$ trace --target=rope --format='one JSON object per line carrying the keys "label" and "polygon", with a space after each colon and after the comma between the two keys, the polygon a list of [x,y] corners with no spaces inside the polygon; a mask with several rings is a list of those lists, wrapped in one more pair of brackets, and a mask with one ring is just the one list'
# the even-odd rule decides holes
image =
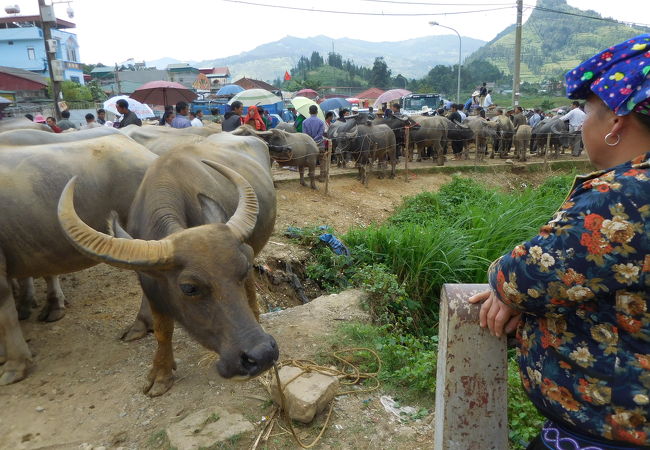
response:
{"label": "rope", "polygon": [[[314,447],[321,439],[329,424],[335,403],[331,401],[323,426],[318,434],[311,443],[305,444],[298,435],[288,414],[284,392],[287,385],[306,373],[315,372],[338,377],[340,385],[349,386],[355,385],[364,380],[374,380],[375,384],[369,388],[361,389],[350,389],[339,392],[335,396],[374,391],[381,386],[377,377],[381,369],[381,358],[374,350],[367,348],[347,348],[329,354],[345,367],[341,369],[320,365],[310,360],[289,359],[273,365],[273,372],[260,380],[270,394],[270,387],[274,376],[277,384],[280,400],[280,405],[274,408],[267,423],[258,435],[250,450],[256,450],[260,442],[266,442],[271,435],[272,430],[276,424],[285,432],[290,432],[296,442],[301,448],[308,449]],[[377,372],[361,372],[357,366],[341,355],[358,351],[365,351],[372,354],[377,363]],[[292,378],[283,385],[280,380],[279,369],[288,365],[301,369],[300,373]],[[279,412],[284,417],[284,421],[288,426],[288,431],[278,423]]]}

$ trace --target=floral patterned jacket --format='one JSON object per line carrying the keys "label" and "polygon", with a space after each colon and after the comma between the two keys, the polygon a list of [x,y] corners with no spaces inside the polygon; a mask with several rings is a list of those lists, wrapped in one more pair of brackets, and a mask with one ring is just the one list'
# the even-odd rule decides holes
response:
{"label": "floral patterned jacket", "polygon": [[604,439],[645,446],[650,445],[650,314],[648,307],[650,295],[650,152],[627,163],[577,179],[571,194],[550,222],[542,227],[538,236],[520,245],[493,263],[489,275],[491,286],[503,302],[525,314],[517,332],[519,367],[524,386],[532,402],[548,418],[578,431]]}

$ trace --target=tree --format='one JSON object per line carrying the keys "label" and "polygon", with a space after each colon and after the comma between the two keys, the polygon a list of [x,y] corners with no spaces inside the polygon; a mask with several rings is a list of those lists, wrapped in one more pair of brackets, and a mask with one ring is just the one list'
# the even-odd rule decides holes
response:
{"label": "tree", "polygon": [[321,55],[317,51],[313,51],[310,60],[311,67],[312,69],[316,69],[320,67],[324,64],[324,61]]}
{"label": "tree", "polygon": [[90,91],[93,101],[104,101],[107,97],[107,96],[101,86],[97,80],[92,80],[86,84],[87,87]]}
{"label": "tree", "polygon": [[343,63],[342,56],[339,54],[334,52],[330,52],[328,55],[328,64],[329,66],[337,68],[342,69],[343,65]]}
{"label": "tree", "polygon": [[382,88],[386,88],[390,87],[391,79],[391,72],[386,63],[383,57],[376,57],[373,66],[371,70],[370,79],[370,84],[377,87]]}

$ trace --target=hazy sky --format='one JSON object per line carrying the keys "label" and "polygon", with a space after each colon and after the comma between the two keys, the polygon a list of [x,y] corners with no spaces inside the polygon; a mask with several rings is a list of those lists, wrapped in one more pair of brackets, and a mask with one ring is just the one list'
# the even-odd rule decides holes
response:
{"label": "hazy sky", "polygon": [[[261,44],[277,40],[288,35],[303,37],[325,35],[335,38],[347,37],[375,41],[395,41],[431,35],[453,33],[446,29],[429,26],[428,21],[435,21],[454,28],[463,36],[489,40],[504,28],[516,20],[515,0],[414,0],[409,4],[394,4],[405,0],[386,2],[371,0],[250,0],[257,3],[351,12],[415,14],[407,17],[344,15],[305,11],[294,11],[232,3],[221,0],[75,0],[70,3],[75,15],[72,21],[76,23],[82,61],[88,63],[101,62],[108,65],[133,58],[137,61],[171,57],[181,60],[201,60],[228,56],[252,49]],[[650,23],[650,0],[568,0],[568,4],[583,9],[592,9],[605,16],[628,22]],[[26,14],[37,12],[36,0],[8,0],[4,3],[18,3]],[[494,11],[429,16],[425,14],[491,9],[506,8]],[[58,17],[66,18],[66,4],[57,4],[56,8]],[[532,9],[524,7],[524,21],[529,15]],[[537,0],[524,0],[524,5],[533,5]]]}

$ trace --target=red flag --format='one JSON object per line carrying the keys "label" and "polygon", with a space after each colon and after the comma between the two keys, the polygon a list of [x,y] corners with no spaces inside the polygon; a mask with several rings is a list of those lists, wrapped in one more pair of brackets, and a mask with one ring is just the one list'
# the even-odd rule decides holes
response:
{"label": "red flag", "polygon": [[286,81],[290,81],[292,78],[288,71],[285,71],[284,80]]}

